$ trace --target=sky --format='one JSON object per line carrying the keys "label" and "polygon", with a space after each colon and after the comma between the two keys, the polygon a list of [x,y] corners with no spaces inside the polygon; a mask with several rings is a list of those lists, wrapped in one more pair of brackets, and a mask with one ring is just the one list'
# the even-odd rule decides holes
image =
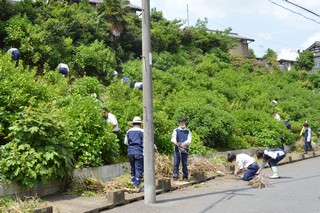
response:
{"label": "sky", "polygon": [[[185,20],[185,26],[195,26],[198,19],[203,20],[207,17],[208,21],[207,28],[211,30],[224,30],[230,27],[233,33],[237,33],[242,36],[256,40],[248,45],[253,49],[257,57],[262,57],[266,52],[269,47],[277,53],[279,59],[296,60],[298,55],[298,51],[302,51],[309,47],[316,41],[320,41],[320,7],[319,0],[247,0],[150,0],[150,7],[162,11],[165,18],[170,20],[177,19]],[[142,0],[130,0],[131,3],[138,6],[142,6]],[[302,7],[310,11],[307,11],[291,4],[291,2]]]}

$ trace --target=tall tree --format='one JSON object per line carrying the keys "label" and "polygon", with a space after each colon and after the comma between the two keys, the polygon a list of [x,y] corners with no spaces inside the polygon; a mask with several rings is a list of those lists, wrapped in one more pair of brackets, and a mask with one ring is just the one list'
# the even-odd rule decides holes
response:
{"label": "tall tree", "polygon": [[310,71],[315,65],[313,52],[309,51],[302,51],[304,52],[300,53],[294,65],[297,70],[303,70]]}
{"label": "tall tree", "polygon": [[106,26],[111,32],[115,37],[119,37],[122,34],[124,26],[125,18],[124,20],[124,15],[127,14],[130,8],[129,7],[130,2],[127,0],[104,0],[103,3],[98,5],[98,11],[101,16],[106,20]]}
{"label": "tall tree", "polygon": [[267,63],[271,65],[272,68],[278,68],[277,53],[273,50],[269,48],[268,48],[266,53],[263,57],[263,58]]}

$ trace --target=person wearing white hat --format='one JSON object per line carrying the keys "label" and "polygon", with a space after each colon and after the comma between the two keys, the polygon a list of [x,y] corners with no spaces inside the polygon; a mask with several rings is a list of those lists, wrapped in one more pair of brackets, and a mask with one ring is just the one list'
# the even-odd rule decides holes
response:
{"label": "person wearing white hat", "polygon": [[131,122],[128,122],[129,125],[134,127],[129,129],[126,133],[125,139],[124,142],[128,147],[128,158],[131,168],[131,180],[141,192],[144,189],[140,188],[141,181],[143,177],[143,170],[144,172],[143,163],[144,160],[143,155],[143,141],[144,133],[142,128],[141,127],[143,123],[140,117],[136,116],[135,116]]}

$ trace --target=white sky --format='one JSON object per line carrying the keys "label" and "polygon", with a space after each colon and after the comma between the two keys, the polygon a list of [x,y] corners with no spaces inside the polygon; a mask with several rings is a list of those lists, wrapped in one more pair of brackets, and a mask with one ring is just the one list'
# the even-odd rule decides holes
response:
{"label": "white sky", "polygon": [[[299,5],[319,15],[315,15],[291,4],[284,0],[150,0],[151,7],[163,12],[165,18],[170,20],[177,19],[187,20],[187,4],[189,13],[189,25],[193,27],[198,19],[204,20],[205,17],[208,18],[208,28],[214,30],[223,30],[231,26],[233,32],[237,33],[242,36],[254,39],[256,41],[249,44],[249,47],[253,49],[258,57],[264,55],[268,47],[278,53],[278,59],[288,59],[295,60],[297,56],[297,51],[306,49],[316,41],[320,41],[320,7],[319,0],[288,0]],[[142,6],[142,0],[130,0],[131,4]],[[290,12],[282,7],[292,10],[297,13]],[[283,7],[277,6],[276,4],[283,6]],[[308,18],[301,17],[302,15]]]}

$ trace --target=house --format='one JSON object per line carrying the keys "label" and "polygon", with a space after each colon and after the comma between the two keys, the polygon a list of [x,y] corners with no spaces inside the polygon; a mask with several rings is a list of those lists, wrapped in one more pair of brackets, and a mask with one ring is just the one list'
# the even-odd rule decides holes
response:
{"label": "house", "polygon": [[236,42],[234,45],[234,46],[230,51],[231,54],[234,55],[241,55],[247,58],[251,57],[250,56],[249,49],[249,43],[256,41],[253,39],[241,36],[236,33],[229,33],[228,36],[235,38]]}
{"label": "house", "polygon": [[320,41],[315,41],[317,42],[314,42],[311,46],[306,49],[308,51],[312,51],[314,55],[314,59],[315,65],[311,71],[311,72],[315,72],[316,70],[320,69]]}
{"label": "house", "polygon": [[294,62],[293,60],[281,59],[277,61],[279,62],[279,68],[280,70],[289,71],[293,69],[294,67]]}

